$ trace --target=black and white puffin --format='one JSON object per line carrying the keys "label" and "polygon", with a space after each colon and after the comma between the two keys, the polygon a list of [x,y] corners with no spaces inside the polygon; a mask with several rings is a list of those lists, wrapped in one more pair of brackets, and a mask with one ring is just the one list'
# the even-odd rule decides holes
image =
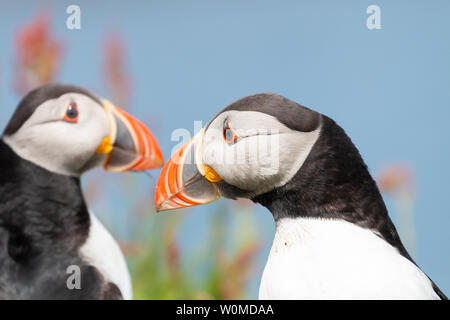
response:
{"label": "black and white puffin", "polygon": [[163,169],[155,191],[155,201],[158,211],[187,207],[211,202],[222,196],[228,198],[247,198],[268,208],[276,221],[276,231],[271,251],[261,280],[259,294],[259,299],[447,299],[444,295],[413,261],[403,245],[391,220],[379,191],[357,149],[341,127],[328,117],[275,94],[258,94],[238,100],[221,111],[193,138],[171,157]]}
{"label": "black and white puffin", "polygon": [[80,185],[80,176],[89,169],[102,165],[107,170],[117,172],[146,170],[161,167],[163,163],[161,151],[151,132],[139,121],[110,103],[75,85],[48,84],[31,91],[21,101],[3,133],[0,143],[0,299],[132,299],[130,278],[126,263],[118,245],[110,234],[87,208]]}

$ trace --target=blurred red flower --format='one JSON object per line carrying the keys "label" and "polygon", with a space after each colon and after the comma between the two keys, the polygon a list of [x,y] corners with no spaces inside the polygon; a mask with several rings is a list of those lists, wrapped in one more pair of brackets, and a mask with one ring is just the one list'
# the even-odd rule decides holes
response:
{"label": "blurred red flower", "polygon": [[23,94],[38,86],[51,82],[54,78],[60,66],[62,54],[62,42],[54,38],[50,31],[51,20],[48,14],[44,13],[39,13],[26,25],[20,29],[16,37],[16,61],[17,69],[15,83],[15,87],[19,94]]}
{"label": "blurred red flower", "polygon": [[104,69],[108,86],[113,100],[115,104],[122,108],[128,108],[130,92],[131,92],[130,77],[126,68],[126,50],[122,40],[119,34],[113,33],[106,37],[104,48],[104,54],[105,60]]}
{"label": "blurred red flower", "polygon": [[415,185],[414,176],[412,168],[407,165],[403,164],[397,165],[392,165],[382,170],[378,176],[376,180],[379,187],[382,192],[393,193],[401,189],[405,189],[409,191],[409,194],[413,195],[415,192]]}

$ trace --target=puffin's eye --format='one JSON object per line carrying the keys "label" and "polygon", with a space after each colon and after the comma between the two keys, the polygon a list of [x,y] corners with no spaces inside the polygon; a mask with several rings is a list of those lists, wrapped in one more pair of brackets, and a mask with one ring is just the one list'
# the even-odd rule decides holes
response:
{"label": "puffin's eye", "polygon": [[239,137],[238,136],[231,128],[227,120],[224,122],[223,131],[223,137],[225,141],[229,144],[232,144],[237,142]]}
{"label": "puffin's eye", "polygon": [[75,101],[71,100],[66,110],[66,112],[62,120],[73,123],[77,123],[78,121],[79,114],[78,107]]}

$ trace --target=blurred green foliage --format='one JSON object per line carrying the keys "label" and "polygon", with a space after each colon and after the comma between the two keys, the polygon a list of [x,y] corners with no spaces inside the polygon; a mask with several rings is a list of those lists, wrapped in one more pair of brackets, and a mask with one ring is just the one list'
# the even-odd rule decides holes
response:
{"label": "blurred green foliage", "polygon": [[[227,215],[219,210],[212,213],[214,215],[210,223],[208,239],[186,255],[185,263],[183,263],[177,235],[186,213],[167,214],[167,218],[154,220],[147,233],[152,235],[152,239],[160,239],[160,241],[149,241],[140,250],[130,257],[130,261],[135,299],[246,299],[246,288],[251,275],[255,256],[259,251],[259,242],[254,236],[247,240],[239,238],[235,233],[232,237],[227,236],[225,230]],[[236,244],[236,248],[232,250],[227,250],[226,245],[231,238]],[[193,270],[197,270],[200,276],[196,277]]]}

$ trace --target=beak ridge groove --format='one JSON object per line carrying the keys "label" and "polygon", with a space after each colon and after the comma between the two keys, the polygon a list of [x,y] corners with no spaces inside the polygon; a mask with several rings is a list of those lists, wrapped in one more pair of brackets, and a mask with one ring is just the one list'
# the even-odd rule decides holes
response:
{"label": "beak ridge groove", "polygon": [[[105,100],[104,106],[109,118],[110,124],[110,128],[109,141],[112,145],[112,149],[108,155],[104,165],[105,169],[114,172],[137,171],[143,171],[162,167],[164,163],[162,153],[156,140],[148,128],[140,121],[126,112],[116,107],[109,102]],[[120,128],[122,128],[122,134],[118,134]],[[101,148],[105,151],[108,151],[108,148]],[[103,147],[100,144],[99,148]]]}

